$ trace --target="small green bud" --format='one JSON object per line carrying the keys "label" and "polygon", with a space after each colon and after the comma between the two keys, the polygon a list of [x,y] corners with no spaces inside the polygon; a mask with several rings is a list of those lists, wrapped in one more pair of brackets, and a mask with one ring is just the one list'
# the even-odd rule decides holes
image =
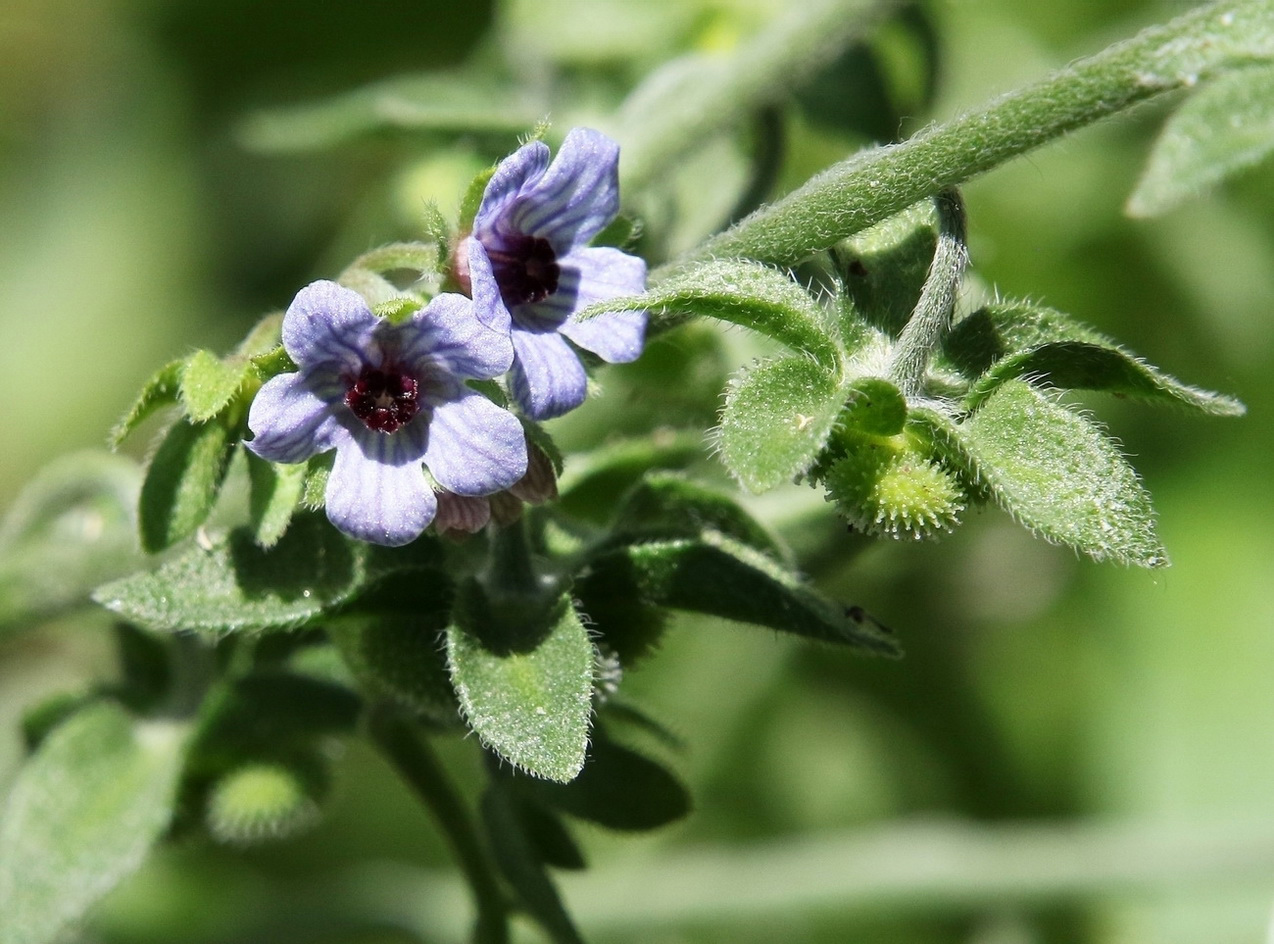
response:
{"label": "small green bud", "polygon": [[845,448],[844,454],[833,462],[824,478],[830,497],[851,526],[866,534],[898,538],[909,537],[919,540],[936,536],[937,532],[950,530],[957,522],[966,505],[966,496],[955,476],[929,456],[906,433],[888,437],[856,435],[842,436],[839,441]]}
{"label": "small green bud", "polygon": [[308,763],[273,761],[250,762],[222,777],[213,787],[208,798],[205,816],[209,832],[218,840],[229,844],[246,845],[294,835],[313,825],[320,814],[318,801],[326,790],[326,773],[315,759]]}

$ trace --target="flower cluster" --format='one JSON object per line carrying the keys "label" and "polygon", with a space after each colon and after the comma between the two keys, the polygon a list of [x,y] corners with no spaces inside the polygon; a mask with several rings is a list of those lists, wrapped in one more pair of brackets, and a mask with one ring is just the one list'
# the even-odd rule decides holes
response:
{"label": "flower cluster", "polygon": [[492,517],[487,501],[470,501],[510,490],[516,497],[528,474],[528,446],[520,419],[465,384],[467,380],[488,380],[508,373],[511,399],[526,416],[538,420],[559,416],[584,402],[587,374],[571,342],[613,363],[631,361],[641,353],[646,321],[645,312],[607,314],[583,322],[577,315],[591,303],[644,290],[645,262],[616,249],[586,246],[618,214],[618,145],[596,131],[571,130],[553,163],[543,142],[530,142],[498,165],[488,184],[469,235],[460,242],[454,266],[470,294],[441,293],[401,324],[377,317],[360,294],[327,280],[302,288],[285,314],[281,340],[299,370],[269,379],[252,403],[247,424],[255,435],[248,448],[269,461],[294,463],[331,450],[337,451],[326,489],[327,516],[341,531],[361,540],[388,545],[406,544],[434,522],[448,529],[471,530]]}

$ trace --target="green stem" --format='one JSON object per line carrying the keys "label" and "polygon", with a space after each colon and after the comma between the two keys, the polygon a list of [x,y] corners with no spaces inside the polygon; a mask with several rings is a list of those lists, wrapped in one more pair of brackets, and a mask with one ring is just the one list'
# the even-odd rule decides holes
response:
{"label": "green stem", "polygon": [[541,586],[532,561],[532,555],[524,515],[508,525],[491,529],[490,566],[487,585],[491,594],[504,598],[540,594]]}
{"label": "green stem", "polygon": [[888,371],[889,378],[897,384],[904,397],[913,398],[921,393],[927,368],[933,352],[951,325],[959,288],[968,260],[966,236],[966,217],[963,202],[956,188],[946,188],[935,197],[939,228],[933,260],[916,306],[898,341]]}
{"label": "green stem", "polygon": [[1043,81],[995,100],[985,107],[928,130],[899,145],[863,151],[830,168],[782,200],[756,212],[677,261],[652,273],[652,281],[693,260],[740,257],[789,266],[945,188],[953,186],[1070,131],[1174,90],[1193,86],[1201,79],[1236,64],[1274,57],[1274,0],[1231,0],[1196,9],[1063,69]]}
{"label": "green stem", "polygon": [[409,721],[389,707],[378,706],[370,713],[369,728],[371,736],[398,771],[434,815],[453,851],[472,892],[478,912],[473,937],[474,944],[505,944],[509,939],[508,917],[509,906],[485,847],[472,825],[468,809],[450,783],[445,770],[427,742]]}

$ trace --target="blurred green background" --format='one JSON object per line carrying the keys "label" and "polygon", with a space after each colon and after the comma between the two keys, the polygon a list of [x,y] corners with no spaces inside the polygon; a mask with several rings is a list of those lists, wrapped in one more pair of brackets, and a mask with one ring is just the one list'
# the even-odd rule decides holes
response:
{"label": "blurred green background", "polygon": [[[1028,296],[1086,320],[1186,381],[1240,396],[1251,410],[1244,420],[1200,420],[1110,399],[1085,402],[1121,440],[1154,494],[1173,568],[1151,574],[1100,566],[1034,540],[999,512],[985,511],[938,545],[887,544],[809,563],[824,590],[867,608],[900,633],[909,657],[887,664],[722,623],[679,619],[658,655],[624,681],[624,692],[684,737],[681,765],[699,806],[688,822],[644,838],[582,831],[595,874],[563,882],[590,941],[733,941],[1225,944],[1265,940],[1274,885],[1274,494],[1269,487],[1274,397],[1274,168],[1260,168],[1158,220],[1131,221],[1121,213],[1167,105],[1158,104],[1068,138],[967,185],[972,253],[977,274],[1007,296]],[[461,66],[515,83],[562,121],[605,117],[648,69],[679,51],[726,51],[783,12],[780,0],[511,0],[505,4],[394,0],[318,5],[291,0],[5,0],[0,26],[0,507],[53,456],[97,445],[154,367],[197,346],[224,349],[311,278],[331,275],[359,250],[417,233],[427,197],[451,214],[470,174],[517,144],[517,132],[378,131],[330,148],[267,153],[244,147],[243,118],[261,107],[307,102],[398,74]],[[239,941],[393,942],[451,940],[467,909],[430,823],[370,751],[349,745],[330,817],[312,833],[289,844],[241,852],[190,842],[164,852],[104,905],[85,940],[114,943]],[[937,99],[919,112],[921,80],[894,69],[903,134],[977,104],[1184,8],[1169,2],[954,0],[924,6],[938,36]],[[112,670],[99,622],[90,616],[0,642],[0,782],[7,782],[20,755],[17,715],[36,696]],[[661,231],[656,205],[626,194],[652,218],[653,246],[684,246],[729,211],[749,146],[744,134],[713,140],[679,171],[683,191],[709,176],[725,191],[675,197],[683,231]],[[1048,833],[1034,845],[1002,846],[997,826],[1027,823],[1084,825],[1113,844],[1093,847],[1092,873],[1126,864],[1131,881],[1085,888],[1083,860],[1023,891],[1016,862],[1049,861]],[[789,146],[774,195],[880,133],[853,113],[837,128],[809,109],[785,115]],[[641,378],[640,365],[600,375],[617,395],[588,405],[559,428],[564,444],[598,442]],[[956,819],[1005,854],[980,859],[960,845],[946,874],[967,876],[963,886],[908,879],[951,853],[919,825]],[[839,528],[829,513],[806,516],[813,494],[793,487],[757,502],[812,547]],[[1217,850],[1216,859],[1175,862],[1156,842],[1186,834]],[[663,874],[688,877],[682,894],[644,902],[640,889]],[[902,863],[902,881],[850,880],[865,863]],[[754,352],[735,332],[722,347],[730,370]],[[751,878],[768,891],[746,906],[731,899]],[[474,745],[456,744],[447,753],[463,777]],[[875,852],[851,845],[864,835],[881,839]],[[712,387],[697,406],[711,415]]]}

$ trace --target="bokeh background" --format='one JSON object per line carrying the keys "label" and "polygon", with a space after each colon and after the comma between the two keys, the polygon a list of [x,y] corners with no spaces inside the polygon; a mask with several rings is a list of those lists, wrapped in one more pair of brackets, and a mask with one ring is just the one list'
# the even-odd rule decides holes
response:
{"label": "bokeh background", "polygon": [[[1008,296],[1028,296],[1084,319],[1185,380],[1240,396],[1251,410],[1243,420],[1202,420],[1112,399],[1083,400],[1119,438],[1152,489],[1173,568],[1153,574],[1098,565],[1032,539],[1000,513],[986,510],[942,543],[825,549],[839,527],[812,494],[792,487],[757,502],[798,547],[819,548],[807,566],[828,593],[865,606],[900,634],[909,656],[898,664],[865,659],[716,621],[678,619],[659,653],[623,682],[626,694],[681,735],[680,767],[697,800],[690,819],[649,837],[580,830],[594,872],[563,882],[587,938],[614,942],[787,941],[1158,944],[1265,941],[1274,895],[1274,429],[1267,419],[1274,402],[1274,168],[1258,168],[1156,220],[1130,220],[1121,211],[1170,102],[1074,134],[966,186],[976,274]],[[54,456],[96,447],[153,368],[198,346],[226,350],[264,313],[284,307],[296,289],[378,243],[418,235],[425,200],[451,215],[471,174],[514,146],[547,101],[558,120],[600,123],[648,70],[679,52],[726,52],[784,13],[782,0],[381,0],[316,5],[295,0],[4,0],[0,35],[0,508]],[[115,944],[251,941],[363,944],[454,940],[468,907],[432,825],[373,754],[348,744],[331,813],[312,833],[284,845],[239,851],[191,841],[165,851],[103,904],[83,940]],[[903,42],[878,48],[887,87],[873,91],[858,72],[826,72],[804,105],[778,114],[787,145],[772,197],[871,139],[906,134],[1178,13],[1185,4],[1132,0],[935,0],[922,8],[937,46]],[[398,127],[302,140],[252,117],[407,73],[459,68],[525,88],[528,100],[478,134]],[[0,639],[0,783],[20,758],[19,710],[36,696],[112,671],[100,621],[88,616]],[[711,139],[664,183],[673,196],[626,195],[650,220],[652,253],[687,245],[729,215],[757,142],[746,129]],[[559,428],[564,445],[590,445],[625,417],[641,367],[601,374],[614,399],[592,402]],[[732,369],[756,353],[736,331],[711,342],[707,382],[686,385],[687,416],[713,414],[718,369]],[[473,744],[446,748],[462,779]]]}

